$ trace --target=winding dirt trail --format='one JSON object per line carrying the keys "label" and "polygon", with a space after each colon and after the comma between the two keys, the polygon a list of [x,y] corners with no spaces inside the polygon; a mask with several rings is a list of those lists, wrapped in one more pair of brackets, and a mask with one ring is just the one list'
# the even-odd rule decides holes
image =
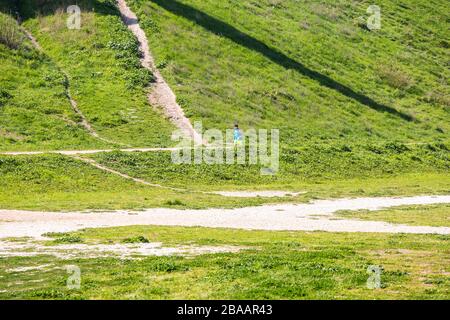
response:
{"label": "winding dirt trail", "polygon": [[161,107],[164,111],[167,117],[173,122],[175,126],[183,131],[185,135],[191,137],[197,145],[205,144],[200,134],[195,131],[190,121],[185,115],[182,109],[176,101],[176,96],[162,76],[158,69],[156,68],[153,57],[150,52],[148,40],[143,30],[140,26],[136,15],[128,6],[125,0],[117,0],[118,5],[123,21],[136,37],[140,45],[140,50],[142,54],[141,63],[143,67],[151,71],[155,78],[155,83],[150,94],[148,96],[150,104]]}
{"label": "winding dirt trail", "polygon": [[187,191],[186,189],[182,189],[165,186],[148,182],[142,179],[136,178],[123,173],[100,164],[94,160],[92,159],[85,158],[78,156],[71,156],[75,159],[82,161],[91,165],[103,171],[105,171],[119,176],[126,179],[131,180],[137,183],[143,184],[148,186],[166,189],[170,190],[183,192]]}
{"label": "winding dirt trail", "polygon": [[393,224],[377,221],[368,221],[344,219],[336,219],[335,212],[342,210],[376,210],[405,205],[423,205],[445,203],[450,203],[450,196],[418,196],[401,198],[387,197],[325,200],[320,200],[305,204],[290,204],[270,205],[233,209],[179,210],[159,208],[136,212],[131,211],[99,212],[36,212],[13,210],[0,210],[0,238],[17,237],[30,237],[42,240],[42,234],[49,232],[67,232],[87,228],[112,227],[138,225],[192,226],[257,230],[287,230],[310,231],[348,232],[401,233],[450,235],[450,228],[446,227],[412,226]]}

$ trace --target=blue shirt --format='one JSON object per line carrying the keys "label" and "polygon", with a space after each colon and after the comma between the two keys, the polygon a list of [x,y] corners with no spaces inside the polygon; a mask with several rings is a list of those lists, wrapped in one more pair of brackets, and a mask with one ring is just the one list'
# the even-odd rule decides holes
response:
{"label": "blue shirt", "polygon": [[237,128],[235,128],[234,131],[234,140],[237,141],[235,140],[240,140],[241,138],[241,133],[239,129]]}

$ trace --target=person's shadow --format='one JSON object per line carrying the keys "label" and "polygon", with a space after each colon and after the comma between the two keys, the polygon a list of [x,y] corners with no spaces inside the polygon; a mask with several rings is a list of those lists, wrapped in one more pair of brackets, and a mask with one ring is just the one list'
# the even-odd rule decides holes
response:
{"label": "person's shadow", "polygon": [[410,115],[406,114],[393,108],[377,102],[371,98],[363,94],[356,92],[349,87],[329,77],[307,67],[301,63],[290,58],[281,52],[269,46],[257,39],[240,31],[234,27],[197,9],[174,0],[150,0],[159,6],[172,13],[190,20],[211,32],[227,38],[240,45],[263,55],[275,63],[287,69],[292,69],[318,82],[325,87],[332,89],[366,106],[378,111],[386,112],[399,117],[407,121],[412,121],[415,119]]}

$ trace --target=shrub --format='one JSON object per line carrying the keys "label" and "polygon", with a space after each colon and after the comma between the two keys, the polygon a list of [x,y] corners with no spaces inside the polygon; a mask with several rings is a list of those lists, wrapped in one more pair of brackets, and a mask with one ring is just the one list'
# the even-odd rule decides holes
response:
{"label": "shrub", "polygon": [[24,40],[24,36],[19,27],[16,21],[11,17],[5,14],[0,13],[0,43],[2,43],[11,49],[18,49],[22,44]]}
{"label": "shrub", "polygon": [[83,241],[80,237],[76,236],[68,235],[67,236],[63,236],[55,239],[54,242],[57,243],[82,243]]}
{"label": "shrub", "polygon": [[146,238],[143,236],[136,236],[138,237],[127,238],[122,241],[125,243],[149,243],[150,241]]}
{"label": "shrub", "polygon": [[12,95],[7,91],[3,89],[0,89],[0,107],[6,104],[8,100],[10,100],[12,97]]}
{"label": "shrub", "polygon": [[177,199],[173,200],[170,200],[166,202],[167,205],[172,206],[184,206],[185,204],[181,201]]}
{"label": "shrub", "polygon": [[407,74],[402,71],[398,68],[392,66],[388,66],[386,67],[382,67],[380,71],[380,75],[382,79],[383,79],[392,87],[399,89],[407,89],[411,88],[414,84],[414,80]]}

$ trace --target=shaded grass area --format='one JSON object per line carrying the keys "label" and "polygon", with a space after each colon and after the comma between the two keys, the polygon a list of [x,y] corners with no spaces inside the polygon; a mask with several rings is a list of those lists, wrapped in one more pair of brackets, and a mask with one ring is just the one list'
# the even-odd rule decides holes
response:
{"label": "shaded grass area", "polygon": [[[82,8],[81,29],[69,29],[66,24],[69,16],[66,12],[66,8],[74,3],[67,1],[50,1],[43,3],[33,0],[27,0],[22,3],[19,9],[24,19],[24,26],[32,32],[44,50],[46,62],[53,68],[49,71],[35,70],[38,63],[30,61],[17,61],[24,53],[20,51],[10,51],[5,54],[7,64],[1,66],[6,68],[2,82],[15,89],[16,103],[5,107],[10,118],[4,117],[10,127],[23,127],[29,130],[31,138],[20,143],[1,143],[0,148],[4,150],[16,150],[86,148],[93,148],[92,144],[85,143],[80,137],[77,144],[63,135],[73,123],[78,122],[64,94],[63,87],[68,87],[79,108],[100,136],[126,146],[169,146],[172,126],[162,113],[148,104],[147,97],[148,87],[153,79],[152,73],[141,67],[137,40],[122,22],[114,1],[106,0],[91,1],[87,0],[76,2]],[[60,98],[59,104],[64,103],[68,114],[59,115],[57,98]],[[17,112],[17,108],[34,121],[31,123]],[[60,127],[53,125],[54,117],[61,121]],[[67,82],[62,75],[62,69],[68,76]],[[44,109],[39,118],[38,107]],[[52,134],[56,135],[60,132],[56,139],[52,139]],[[37,107],[30,108],[25,102]],[[104,144],[96,143],[95,148]],[[43,86],[47,91],[38,89]],[[14,76],[17,72],[22,77]],[[20,86],[30,89],[25,91]],[[50,95],[48,100],[44,94]]]}
{"label": "shaded grass area", "polygon": [[[428,235],[407,235],[306,232],[269,232],[220,229],[137,226],[123,228],[89,229],[69,234],[82,239],[86,243],[117,243],[131,237],[140,237],[170,245],[202,244],[215,245],[237,245],[250,247],[243,252],[231,254],[211,254],[188,258],[180,257],[147,257],[140,260],[92,259],[59,260],[46,256],[1,258],[4,267],[0,272],[0,298],[61,299],[448,299],[449,278],[448,273],[449,242],[448,236]],[[65,265],[77,265],[81,268],[82,281],[80,290],[67,290],[66,285],[67,275],[64,269]],[[367,269],[371,264],[383,267],[381,289],[371,290],[366,288]],[[25,272],[14,271],[13,268],[46,265],[43,269]]]}
{"label": "shaded grass area", "polygon": [[448,18],[448,3],[440,0],[429,1],[417,0],[407,4],[384,0],[377,3],[382,9],[383,24],[381,31],[369,32],[365,26],[367,8],[371,3],[367,1],[352,2],[342,1],[265,1],[143,0],[129,0],[148,36],[158,65],[177,95],[180,103],[193,120],[202,120],[206,128],[230,128],[236,120],[244,128],[280,128],[282,142],[292,147],[302,145],[306,142],[367,141],[433,141],[445,139],[449,129],[448,114],[446,51],[447,46],[445,22]]}
{"label": "shaded grass area", "polygon": [[347,219],[356,219],[374,221],[383,221],[391,223],[424,226],[439,226],[450,227],[450,204],[444,205],[416,206],[412,206],[376,211],[368,211],[364,210],[358,211],[341,211],[334,214]]}

